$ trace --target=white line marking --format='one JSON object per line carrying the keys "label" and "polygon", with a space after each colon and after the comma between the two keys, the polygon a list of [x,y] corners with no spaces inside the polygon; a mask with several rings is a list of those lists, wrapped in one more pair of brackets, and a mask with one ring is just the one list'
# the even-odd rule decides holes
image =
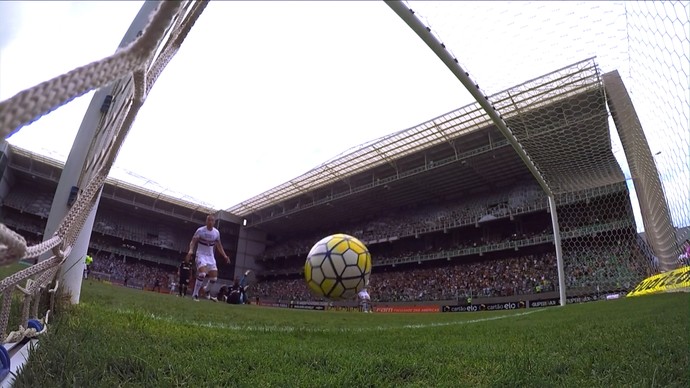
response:
{"label": "white line marking", "polygon": [[422,324],[408,325],[404,325],[403,328],[410,328],[414,329],[421,328],[434,327],[438,327],[456,325],[471,324],[503,319],[517,317],[532,314],[537,312],[544,311],[544,309],[537,309],[514,314],[497,316],[485,318],[480,318],[471,320],[450,322],[432,323]]}
{"label": "white line marking", "polygon": [[118,314],[129,315],[140,315],[153,320],[176,324],[238,331],[261,332],[283,332],[287,333],[294,332],[324,333],[335,332],[360,332],[383,331],[402,329],[419,329],[457,325],[473,324],[497,320],[513,318],[524,316],[546,310],[544,309],[537,309],[514,314],[502,315],[498,316],[460,321],[416,324],[410,324],[399,326],[371,326],[349,327],[318,327],[302,326],[298,327],[286,326],[246,325],[240,325],[212,322],[198,322],[185,320],[167,316],[159,316],[152,313],[148,313],[127,309],[119,309],[115,310]]}

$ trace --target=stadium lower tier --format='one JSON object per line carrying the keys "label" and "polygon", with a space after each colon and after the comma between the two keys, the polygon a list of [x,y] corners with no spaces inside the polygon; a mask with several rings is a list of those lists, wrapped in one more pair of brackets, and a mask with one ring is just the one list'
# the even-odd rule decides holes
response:
{"label": "stadium lower tier", "polygon": [[[504,300],[519,301],[530,295],[543,295],[557,292],[557,275],[555,257],[552,253],[544,253],[497,259],[489,258],[480,261],[462,262],[428,263],[421,265],[380,268],[372,274],[369,291],[374,302],[425,302],[462,301],[471,298],[486,300]],[[606,252],[591,251],[580,256],[580,260],[566,260],[567,293],[575,295],[612,292],[624,292],[633,288],[645,276],[636,276],[640,269],[632,268],[634,261],[627,262],[605,259],[609,256],[619,256],[621,252],[612,249]],[[158,282],[161,289],[170,289],[177,280],[177,269],[171,266],[112,258],[104,254],[96,257],[91,269],[91,278],[97,280],[107,280],[133,287],[151,290]],[[248,286],[251,300],[276,301],[326,301],[311,294],[303,277],[296,276],[291,278],[265,279]]]}

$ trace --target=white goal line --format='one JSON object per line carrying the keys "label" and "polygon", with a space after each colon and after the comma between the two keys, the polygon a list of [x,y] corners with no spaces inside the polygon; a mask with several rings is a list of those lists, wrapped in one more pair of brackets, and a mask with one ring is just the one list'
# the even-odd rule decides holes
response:
{"label": "white goal line", "polygon": [[166,316],[162,316],[151,313],[145,313],[129,309],[117,309],[116,312],[123,315],[140,315],[153,320],[177,324],[200,327],[238,331],[261,332],[271,333],[282,332],[286,333],[295,332],[322,333],[341,333],[383,331],[405,329],[420,329],[458,325],[473,324],[497,320],[514,318],[524,316],[545,310],[547,309],[536,309],[524,312],[513,314],[508,314],[490,317],[448,322],[436,322],[417,324],[409,324],[398,326],[372,326],[368,327],[364,326],[354,327],[322,327],[318,328],[305,326],[296,327],[292,326],[245,325],[231,324],[215,322],[198,322]]}

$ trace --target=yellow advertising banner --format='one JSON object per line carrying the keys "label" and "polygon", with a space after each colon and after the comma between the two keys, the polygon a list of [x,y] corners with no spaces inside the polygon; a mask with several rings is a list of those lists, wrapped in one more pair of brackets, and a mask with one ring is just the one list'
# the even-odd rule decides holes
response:
{"label": "yellow advertising banner", "polygon": [[644,280],[633,290],[627,294],[627,297],[644,295],[685,288],[690,288],[690,266],[685,266],[674,270],[652,276]]}

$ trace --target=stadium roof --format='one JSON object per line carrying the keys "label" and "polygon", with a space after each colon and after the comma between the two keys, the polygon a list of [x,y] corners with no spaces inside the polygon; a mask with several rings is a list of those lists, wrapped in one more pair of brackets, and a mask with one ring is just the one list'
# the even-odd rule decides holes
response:
{"label": "stadium roof", "polygon": [[[323,231],[374,216],[382,217],[401,208],[409,208],[439,202],[456,201],[460,203],[514,186],[537,185],[529,170],[497,128],[488,119],[484,120],[469,106],[454,112],[470,113],[453,117],[456,127],[443,132],[456,134],[440,140],[431,133],[429,137],[416,138],[415,147],[401,149],[395,157],[382,158],[383,163],[375,163],[376,151],[383,148],[371,143],[312,171],[312,180],[297,190],[288,183],[280,186],[292,191],[293,195],[264,196],[261,209],[254,211],[244,208],[239,215],[247,219],[247,227],[256,227],[276,236],[292,234],[296,232]],[[493,101],[516,136],[524,138],[523,145],[537,165],[544,167],[558,193],[578,191],[624,181],[624,175],[612,152],[605,92],[594,60],[586,60],[498,94]],[[328,169],[337,170],[339,160],[360,159],[359,170],[351,167],[339,176],[328,175]],[[405,135],[414,139],[415,134],[425,133],[430,127],[428,123],[414,128]],[[401,133],[383,139],[386,144]],[[573,135],[586,141],[573,143]],[[532,119],[532,125],[522,123],[527,117]],[[567,168],[562,172],[553,166]],[[393,144],[388,149],[396,150]]]}
{"label": "stadium roof", "polygon": [[[435,118],[409,129],[403,130],[360,145],[341,154],[300,176],[227,209],[230,213],[244,217],[261,210],[268,208],[288,199],[307,194],[316,189],[347,178],[355,174],[385,164],[394,165],[397,160],[444,143],[452,145],[457,138],[486,128],[491,125],[491,120],[476,102]],[[591,89],[600,87],[600,79],[597,66],[593,58],[589,58],[490,96],[489,99],[505,118],[518,115],[521,111],[534,109],[562,100]]]}

